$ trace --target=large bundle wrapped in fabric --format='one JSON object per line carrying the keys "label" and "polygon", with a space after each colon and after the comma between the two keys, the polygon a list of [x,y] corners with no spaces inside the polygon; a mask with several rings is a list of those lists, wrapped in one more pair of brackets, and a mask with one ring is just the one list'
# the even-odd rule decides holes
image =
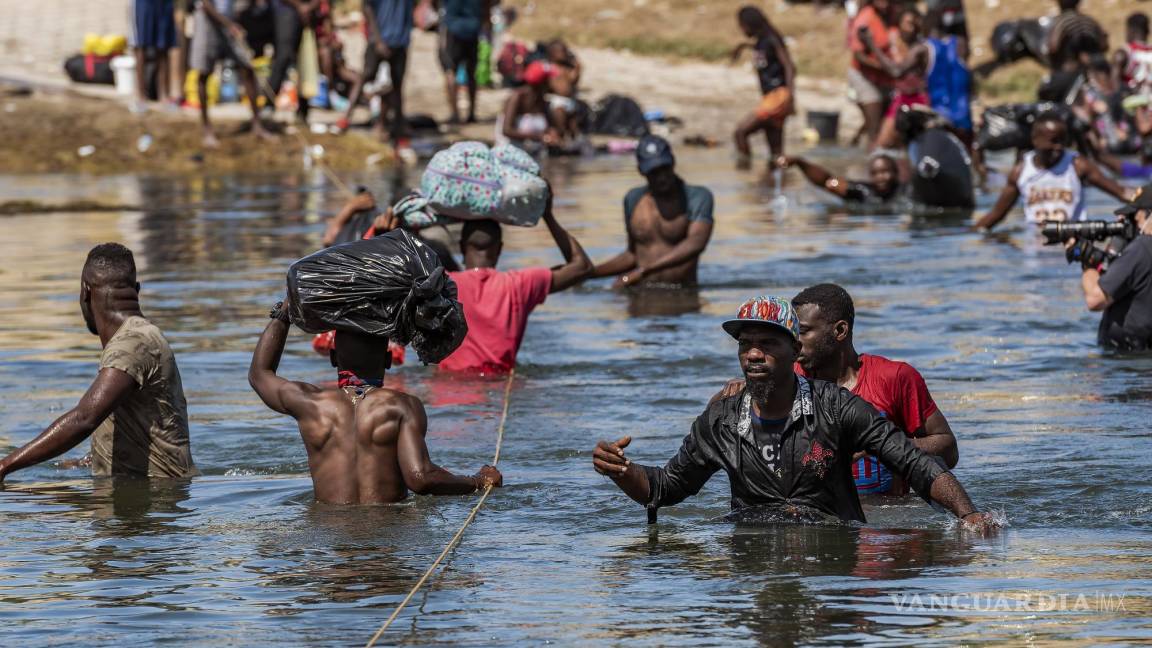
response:
{"label": "large bundle wrapped in fabric", "polygon": [[419,239],[402,230],[396,230],[375,238],[331,247],[299,260],[290,267],[287,278],[291,321],[310,334],[336,329],[385,336],[401,345],[411,344],[424,363],[437,363],[457,349],[468,331],[462,307],[457,300],[457,290],[433,251]]}
{"label": "large bundle wrapped in fabric", "polygon": [[437,213],[460,219],[492,219],[508,225],[534,226],[542,216],[548,197],[548,185],[540,175],[540,167],[528,154],[513,146],[505,145],[490,148],[480,142],[460,142],[437,154],[431,159],[421,180],[420,194]]}

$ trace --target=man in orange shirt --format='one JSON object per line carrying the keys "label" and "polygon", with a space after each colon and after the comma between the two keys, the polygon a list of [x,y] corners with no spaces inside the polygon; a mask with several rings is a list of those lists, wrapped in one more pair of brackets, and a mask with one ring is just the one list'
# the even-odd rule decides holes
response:
{"label": "man in orange shirt", "polygon": [[851,65],[848,71],[848,82],[855,100],[862,112],[864,123],[864,131],[868,136],[870,144],[874,145],[881,126],[891,87],[892,80],[880,61],[870,54],[868,48],[860,37],[862,31],[868,33],[875,48],[887,52],[891,44],[890,33],[892,18],[891,0],[873,0],[870,4],[862,8],[850,24],[848,37],[850,50],[852,54]]}

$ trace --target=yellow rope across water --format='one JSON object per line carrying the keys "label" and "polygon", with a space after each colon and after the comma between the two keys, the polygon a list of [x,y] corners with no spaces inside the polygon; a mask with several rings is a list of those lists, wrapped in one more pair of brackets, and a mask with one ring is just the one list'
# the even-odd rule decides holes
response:
{"label": "yellow rope across water", "polygon": [[[419,591],[444,559],[457,545],[465,531],[486,501],[493,487],[488,485],[464,521],[462,525],[443,550],[423,575],[416,583],[390,616],[367,643],[365,648],[372,648],[383,634],[396,619],[415,594]],[[499,462],[503,438],[510,402],[511,390],[515,373],[514,368],[508,376],[504,392],[502,411],[497,433],[495,452],[492,465],[496,466]]]}

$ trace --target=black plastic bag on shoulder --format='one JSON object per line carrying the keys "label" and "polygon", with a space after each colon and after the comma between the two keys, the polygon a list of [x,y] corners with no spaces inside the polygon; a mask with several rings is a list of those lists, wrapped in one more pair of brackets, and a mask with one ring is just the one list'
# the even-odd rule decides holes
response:
{"label": "black plastic bag on shoulder", "polygon": [[372,239],[352,242],[327,248],[295,262],[288,271],[289,314],[293,323],[311,334],[330,330],[351,331],[386,337],[400,345],[412,344],[423,363],[438,363],[458,348],[468,331],[462,307],[457,299],[457,289],[433,251],[423,242],[406,231],[395,230]]}

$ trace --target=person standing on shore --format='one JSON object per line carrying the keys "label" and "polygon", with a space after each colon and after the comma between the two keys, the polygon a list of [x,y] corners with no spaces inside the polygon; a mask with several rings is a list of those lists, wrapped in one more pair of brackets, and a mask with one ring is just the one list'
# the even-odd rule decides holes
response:
{"label": "person standing on shore", "polygon": [[203,134],[203,144],[207,149],[220,146],[209,118],[207,91],[208,79],[213,72],[218,62],[228,59],[239,62],[240,75],[248,96],[252,113],[251,127],[253,134],[265,139],[273,137],[264,128],[259,115],[258,92],[250,55],[252,51],[262,51],[266,42],[266,22],[271,20],[266,8],[249,7],[246,14],[237,16],[232,0],[199,0],[194,20],[195,32],[191,47],[190,66],[198,72],[198,93]]}
{"label": "person standing on shore", "polygon": [[[313,13],[319,8],[320,0],[273,0],[273,12],[275,40],[273,60],[268,81],[272,102],[276,99],[291,67],[298,66],[298,55],[304,30],[313,25]],[[297,85],[297,112],[301,120],[306,120],[309,106],[308,98],[304,96],[303,85]]]}
{"label": "person standing on shore", "polygon": [[34,439],[0,461],[0,483],[9,473],[56,458],[91,436],[91,470],[94,477],[121,475],[175,478],[197,476],[190,449],[187,408],[180,375],[173,352],[161,331],[141,314],[140,291],[133,254],[128,248],[114,242],[96,246],[89,252],[81,274],[80,307],[87,329],[101,340],[100,373],[76,406],[61,416]]}
{"label": "person standing on shore", "polygon": [[362,96],[365,84],[376,78],[379,69],[382,64],[388,65],[391,83],[391,88],[385,98],[385,108],[382,112],[377,123],[377,133],[383,134],[384,123],[388,123],[391,142],[398,151],[407,147],[406,135],[407,129],[403,106],[403,87],[408,61],[408,54],[413,24],[413,0],[364,0],[363,6],[368,40],[363,68],[360,78],[351,91],[347,112],[336,124],[342,130],[347,130],[352,116]]}
{"label": "person standing on shore", "polygon": [[873,146],[879,134],[891,88],[891,79],[881,63],[872,56],[860,36],[862,31],[867,32],[875,49],[888,52],[891,42],[890,33],[892,14],[891,0],[873,0],[862,8],[850,23],[848,38],[852,57],[847,77],[850,91],[863,116],[863,132],[868,138],[869,147]]}
{"label": "person standing on shore", "polygon": [[144,105],[149,96],[149,80],[146,74],[147,69],[146,65],[149,52],[155,57],[155,84],[158,101],[167,102],[169,98],[170,80],[169,51],[176,46],[176,26],[174,16],[175,10],[173,0],[133,0],[133,29],[131,42],[135,55],[135,70],[137,85],[137,101],[132,108],[137,113],[145,110]]}
{"label": "person standing on shore", "polygon": [[445,77],[445,89],[450,111],[449,124],[457,124],[461,122],[457,99],[458,89],[457,73],[462,66],[465,75],[468,101],[467,123],[476,123],[476,105],[477,89],[476,69],[478,64],[479,42],[481,31],[489,27],[492,0],[435,0],[434,5],[439,5],[442,11],[439,58]]}
{"label": "person standing on shore", "polygon": [[751,47],[754,52],[754,64],[761,89],[762,97],[755,111],[741,121],[734,133],[734,140],[741,163],[746,166],[751,156],[749,137],[760,130],[765,133],[772,160],[784,154],[783,132],[785,120],[795,112],[794,97],[795,67],[783,38],[760,9],[752,6],[744,6],[738,11],[737,20],[744,35],[752,40],[738,46],[732,53],[732,62],[736,61],[744,49]]}

